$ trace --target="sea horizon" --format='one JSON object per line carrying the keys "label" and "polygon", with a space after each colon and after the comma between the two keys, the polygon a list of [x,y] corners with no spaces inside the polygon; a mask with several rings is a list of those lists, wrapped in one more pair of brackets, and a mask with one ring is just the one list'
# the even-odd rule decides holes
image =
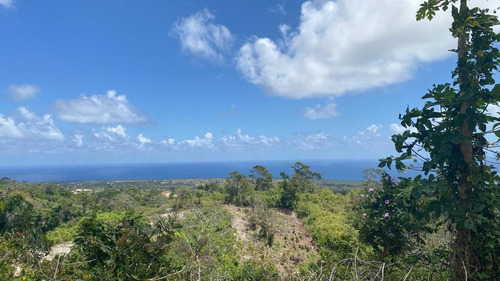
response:
{"label": "sea horizon", "polygon": [[[128,180],[165,179],[174,178],[226,178],[231,171],[237,171],[248,176],[252,168],[256,165],[264,166],[273,174],[274,178],[279,178],[282,171],[290,175],[294,173],[291,167],[296,161],[290,160],[267,160],[265,161],[224,161],[200,162],[154,163],[95,164],[42,165],[24,166],[0,166],[0,177],[6,177],[13,180],[32,182],[59,182],[82,181],[105,181]],[[379,161],[375,159],[334,159],[330,160],[299,160],[310,167],[312,171],[319,172],[324,179],[347,180],[363,180],[364,176],[363,171],[367,169],[376,169]],[[392,175],[395,171],[389,171]]]}

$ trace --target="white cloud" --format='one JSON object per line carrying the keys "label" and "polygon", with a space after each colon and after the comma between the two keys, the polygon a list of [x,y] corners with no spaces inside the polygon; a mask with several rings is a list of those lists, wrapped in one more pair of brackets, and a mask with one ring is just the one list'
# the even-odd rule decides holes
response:
{"label": "white cloud", "polygon": [[307,134],[300,136],[294,140],[291,141],[291,145],[295,148],[303,150],[318,150],[328,148],[335,146],[335,141],[331,135],[323,132],[312,134]]}
{"label": "white cloud", "polygon": [[175,143],[175,139],[173,138],[167,138],[166,140],[162,140],[161,143],[162,144],[169,146],[173,146]]}
{"label": "white cloud", "polygon": [[144,146],[143,145],[152,143],[152,140],[146,137],[141,133],[136,137],[136,139],[140,144],[140,146]]}
{"label": "white cloud", "polygon": [[82,147],[83,145],[83,141],[84,135],[79,134],[75,134],[73,138],[73,141],[77,147]]}
{"label": "white cloud", "polygon": [[30,99],[34,97],[40,92],[40,88],[34,85],[30,84],[22,84],[20,85],[10,85],[7,90],[7,92],[11,99],[15,101],[18,101]]}
{"label": "white cloud", "polygon": [[42,116],[38,116],[24,107],[21,107],[17,110],[20,114],[20,122],[18,126],[22,129],[26,131],[27,136],[49,140],[64,140],[64,136],[61,132],[55,125],[51,116],[52,115],[46,114]]}
{"label": "white cloud", "polygon": [[372,124],[362,131],[360,131],[355,135],[350,137],[344,136],[344,141],[351,145],[358,146],[364,148],[372,148],[381,145],[384,141],[385,145],[389,143],[387,138],[383,138],[380,132],[382,125]]}
{"label": "white cloud", "polygon": [[192,148],[210,148],[214,147],[213,140],[213,136],[211,132],[207,132],[204,137],[205,138],[200,138],[197,136],[193,139],[181,141],[179,145],[186,145]]}
{"label": "white cloud", "polygon": [[378,134],[378,133],[382,127],[382,125],[377,125],[373,124],[368,127],[367,128],[366,130],[371,133],[374,134]]}
{"label": "white cloud", "polygon": [[78,99],[70,100],[57,100],[55,106],[55,110],[57,117],[64,121],[70,122],[81,123],[112,124],[110,123],[132,123],[145,122],[146,118],[137,112],[127,100],[125,95],[116,95],[116,91],[111,90],[105,95],[94,95],[90,97],[83,95]]}
{"label": "white cloud", "polygon": [[[267,148],[280,142],[279,137],[268,137],[263,135],[257,136],[251,136],[247,134],[243,134],[241,129],[237,129],[236,133],[231,135],[225,135],[217,139],[213,135],[210,131],[206,133],[203,138],[197,136],[193,139],[184,140],[177,143],[176,148],[180,148],[182,147],[186,148],[207,149],[221,151],[219,150],[232,149],[240,150],[244,148]],[[173,146],[175,141],[174,139],[170,138],[170,139],[162,141],[162,144]]]}
{"label": "white cloud", "polygon": [[411,132],[417,132],[416,128],[414,127],[406,128],[399,124],[393,123],[391,123],[389,128],[393,134],[401,134],[407,130],[409,130]]}
{"label": "white cloud", "polygon": [[307,107],[305,108],[304,117],[308,119],[314,120],[319,119],[331,119],[331,118],[339,116],[340,114],[337,110],[337,105],[331,101],[329,101],[323,106],[319,104],[314,107]]}
{"label": "white cloud", "polygon": [[13,116],[5,117],[0,114],[0,137],[15,139],[44,140],[54,140],[59,141],[64,140],[64,136],[61,132],[55,125],[51,116],[47,114],[48,115],[39,116],[28,109],[24,107],[20,107],[14,112]]}
{"label": "white cloud", "polygon": [[268,11],[274,13],[278,13],[282,15],[282,16],[286,16],[287,14],[285,7],[285,3],[283,1],[282,3],[278,3],[277,5],[268,8]]}
{"label": "white cloud", "polygon": [[94,131],[93,135],[98,139],[104,140],[102,139],[105,139],[114,142],[120,141],[121,142],[126,141],[124,142],[128,141],[129,137],[127,133],[127,129],[121,125],[117,125],[116,127],[102,127],[100,131]]}
{"label": "white cloud", "polygon": [[237,129],[236,135],[228,135],[221,137],[220,141],[222,144],[224,146],[232,148],[241,148],[249,145],[253,146],[266,147],[271,146],[280,142],[280,139],[277,137],[267,137],[262,135],[255,137],[246,134],[242,134],[242,129]]}
{"label": "white cloud", "polygon": [[[288,30],[282,28],[283,38],[276,40],[265,38],[258,38],[242,46],[237,59],[237,67],[250,82],[264,87],[269,94],[290,98],[306,98],[316,96],[340,96],[346,93],[360,91],[404,81],[410,78],[419,63],[442,59],[451,54],[448,50],[457,45],[448,30],[451,22],[450,11],[437,13],[432,22],[425,20],[417,22],[414,15],[421,4],[421,0],[343,0],[333,1],[317,0],[302,3],[300,23],[297,29],[290,34]],[[474,1],[485,7],[494,7],[493,1]]]}
{"label": "white cloud", "polygon": [[214,23],[215,16],[206,10],[185,18],[181,18],[175,25],[173,30],[179,37],[184,51],[206,59],[220,62],[224,62],[224,56],[231,48],[233,40],[233,36],[227,27]]}
{"label": "white cloud", "polygon": [[15,124],[15,120],[10,117],[4,117],[1,113],[0,115],[0,137],[5,138],[16,138],[14,139],[22,138],[25,136],[24,135],[20,128]]}
{"label": "white cloud", "polygon": [[395,134],[400,134],[404,132],[405,130],[406,132],[406,128],[405,128],[401,125],[395,123],[391,123],[389,129],[390,127],[391,132]]}
{"label": "white cloud", "polygon": [[500,116],[500,108],[499,104],[489,104],[487,107],[486,114],[496,118],[499,118]]}
{"label": "white cloud", "polygon": [[115,127],[108,127],[107,130],[108,132],[113,133],[120,136],[124,138],[128,137],[127,133],[126,132],[126,128],[125,128],[121,125],[119,125]]}
{"label": "white cloud", "polygon": [[[98,130],[93,129],[88,136],[86,143],[86,148],[97,151],[116,152],[120,152],[120,153],[133,151],[137,149],[142,150],[146,147],[147,144],[155,144],[154,140],[145,136],[144,133],[140,133],[134,138],[129,135],[126,128],[120,124],[115,127],[102,127]],[[149,150],[152,147],[147,146]]]}
{"label": "white cloud", "polygon": [[14,0],[0,0],[0,6],[2,6],[6,8],[14,8]]}

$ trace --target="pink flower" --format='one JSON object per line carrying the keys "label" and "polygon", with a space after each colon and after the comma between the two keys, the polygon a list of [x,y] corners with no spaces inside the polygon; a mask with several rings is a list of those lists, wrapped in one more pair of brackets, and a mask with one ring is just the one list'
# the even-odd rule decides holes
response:
{"label": "pink flower", "polygon": [[123,223],[121,222],[117,225],[120,227],[124,226],[123,225]]}
{"label": "pink flower", "polygon": [[385,200],[384,202],[387,206],[390,202],[389,200]]}
{"label": "pink flower", "polygon": [[362,216],[365,217],[368,215],[366,213],[362,213]]}
{"label": "pink flower", "polygon": [[372,192],[375,190],[372,188],[371,188],[367,191]]}
{"label": "pink flower", "polygon": [[389,216],[389,213],[385,213],[384,216],[386,218],[390,217]]}
{"label": "pink flower", "polygon": [[360,195],[362,199],[363,198],[365,197],[365,194],[362,194]]}

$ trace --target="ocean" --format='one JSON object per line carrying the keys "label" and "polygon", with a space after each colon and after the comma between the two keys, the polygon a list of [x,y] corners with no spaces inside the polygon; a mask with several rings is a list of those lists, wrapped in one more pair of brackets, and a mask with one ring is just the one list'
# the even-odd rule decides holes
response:
{"label": "ocean", "polygon": [[[293,174],[292,166],[295,161],[245,161],[243,162],[212,162],[190,163],[166,163],[132,164],[70,165],[0,167],[0,177],[6,177],[17,181],[40,182],[90,181],[154,179],[183,178],[226,178],[229,172],[236,170],[245,175],[249,175],[252,168],[256,165],[261,165],[267,168],[277,179],[282,171],[290,175]],[[377,168],[378,160],[305,160],[301,163],[311,166],[311,170],[320,173],[324,179],[350,180],[362,180],[364,169]]]}

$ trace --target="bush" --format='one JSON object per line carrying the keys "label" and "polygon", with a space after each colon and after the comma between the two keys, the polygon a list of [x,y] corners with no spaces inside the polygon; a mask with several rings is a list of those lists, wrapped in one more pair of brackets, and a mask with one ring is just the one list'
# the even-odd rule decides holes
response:
{"label": "bush", "polygon": [[395,179],[384,173],[382,175],[380,183],[370,182],[359,195],[359,211],[358,215],[361,219],[361,238],[366,242],[370,244],[378,254],[381,261],[387,258],[391,260],[399,256],[405,256],[412,250],[415,242],[421,244],[425,243],[421,236],[423,232],[429,232],[432,230],[425,226],[425,222],[419,214],[420,202],[417,202],[411,195],[411,180],[403,179],[398,183]]}
{"label": "bush", "polygon": [[[99,219],[96,215],[83,219],[79,224],[77,234],[74,240],[75,245],[73,258],[77,263],[77,267],[74,271],[78,277],[90,280],[142,280],[167,274],[169,269],[165,256],[173,237],[173,221],[158,220],[154,225],[141,215],[132,212],[127,212],[117,223],[112,216],[103,216]],[[106,220],[115,224],[105,223]]]}
{"label": "bush", "polygon": [[46,236],[48,240],[49,241],[53,244],[58,244],[70,241],[72,241],[76,234],[76,226],[70,227],[69,228],[66,224],[65,226],[58,227],[55,229],[51,231],[47,232]]}
{"label": "bush", "polygon": [[339,194],[334,194],[330,189],[322,189],[315,193],[304,193],[299,195],[299,199],[296,205],[297,214],[301,217],[304,222],[305,226],[311,233],[315,242],[319,249],[323,260],[331,264],[352,255],[355,251],[359,251],[361,255],[370,250],[360,242],[358,232],[353,226],[349,219],[348,213],[350,206],[346,196]]}

